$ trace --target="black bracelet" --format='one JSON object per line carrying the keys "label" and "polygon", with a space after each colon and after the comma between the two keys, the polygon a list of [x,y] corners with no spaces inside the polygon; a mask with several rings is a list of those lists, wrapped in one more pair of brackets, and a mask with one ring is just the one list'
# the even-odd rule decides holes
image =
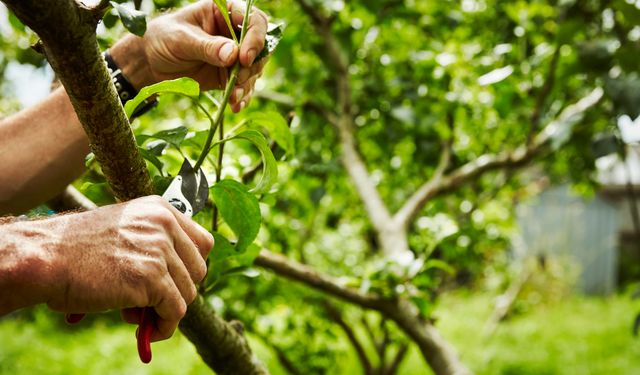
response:
{"label": "black bracelet", "polygon": [[[116,64],[108,50],[103,53],[103,56],[113,83],[123,106],[128,101],[134,98],[138,93],[138,92],[123,74],[121,70]],[[134,111],[131,118],[137,117],[145,113],[157,105],[157,99],[145,99]]]}

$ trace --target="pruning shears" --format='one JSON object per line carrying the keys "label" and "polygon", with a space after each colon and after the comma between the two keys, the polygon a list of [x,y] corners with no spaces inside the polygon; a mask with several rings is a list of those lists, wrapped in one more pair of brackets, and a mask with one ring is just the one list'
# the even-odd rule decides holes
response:
{"label": "pruning shears", "polygon": [[[202,169],[195,171],[188,159],[185,159],[177,176],[173,178],[170,184],[162,196],[168,202],[183,214],[190,218],[204,208],[208,197],[208,191],[209,187],[204,173]],[[157,314],[152,307],[146,307],[141,310],[140,317],[140,324],[136,336],[138,353],[140,358],[143,363],[149,363],[152,357],[151,348],[151,337],[153,332],[156,327],[156,322],[158,318]],[[84,314],[67,314],[66,318],[67,322],[72,324],[80,321],[84,316]]]}

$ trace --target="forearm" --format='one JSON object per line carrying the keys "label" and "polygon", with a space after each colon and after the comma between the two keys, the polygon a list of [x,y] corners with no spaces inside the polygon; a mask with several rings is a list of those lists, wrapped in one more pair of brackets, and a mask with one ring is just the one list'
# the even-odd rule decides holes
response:
{"label": "forearm", "polygon": [[58,88],[42,102],[5,119],[0,122],[0,161],[0,214],[12,213],[16,214],[24,211],[53,197],[60,192],[71,182],[81,174],[84,168],[84,158],[89,151],[87,139],[63,88]]}
{"label": "forearm", "polygon": [[55,269],[54,260],[49,249],[50,234],[44,224],[33,222],[16,222],[16,223],[0,225],[0,316],[20,308],[46,302],[50,296],[56,293],[56,289],[59,285],[55,280]]}
{"label": "forearm", "polygon": [[[62,86],[55,91],[41,103],[0,121],[0,206],[0,214],[19,214],[56,196],[70,183],[81,175],[84,169],[84,158],[89,153],[88,141],[83,129]],[[126,76],[137,89],[150,83],[149,72],[144,59],[141,55],[140,38],[133,36],[128,36],[112,47],[112,54]]]}

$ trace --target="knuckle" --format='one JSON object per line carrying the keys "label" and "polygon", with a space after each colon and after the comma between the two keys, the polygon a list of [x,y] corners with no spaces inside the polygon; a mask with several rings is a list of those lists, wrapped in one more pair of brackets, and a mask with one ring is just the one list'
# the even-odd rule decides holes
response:
{"label": "knuckle", "polygon": [[172,212],[163,204],[162,206],[158,206],[157,209],[152,210],[149,214],[147,218],[155,222],[165,228],[169,228],[172,227],[176,220]]}

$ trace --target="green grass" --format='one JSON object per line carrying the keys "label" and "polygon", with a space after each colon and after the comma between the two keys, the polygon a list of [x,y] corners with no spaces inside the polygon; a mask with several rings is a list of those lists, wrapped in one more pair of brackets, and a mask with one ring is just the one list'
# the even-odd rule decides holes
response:
{"label": "green grass", "polygon": [[540,306],[523,315],[514,317],[500,325],[492,336],[483,334],[485,323],[491,312],[493,300],[485,295],[464,297],[458,295],[444,299],[439,315],[440,319],[438,325],[444,335],[457,349],[463,361],[477,374],[538,374],[576,374],[585,375],[592,374],[623,375],[640,373],[640,338],[634,338],[631,333],[632,320],[640,309],[640,304],[625,296],[615,296],[607,298],[591,298],[575,296],[551,306]]}
{"label": "green grass", "polygon": [[[444,337],[455,346],[463,361],[477,374],[537,374],[640,374],[640,339],[631,336],[631,322],[640,305],[623,295],[605,298],[572,297],[558,304],[534,308],[525,315],[517,316],[499,326],[491,337],[483,333],[485,323],[492,309],[492,298],[486,295],[466,295],[460,293],[444,298],[437,311],[439,327]],[[154,359],[150,365],[143,365],[138,361],[134,337],[135,327],[118,323],[108,319],[96,319],[70,328],[60,323],[63,315],[51,313],[42,307],[34,310],[30,319],[15,318],[11,317],[0,320],[0,374],[194,374],[208,373],[207,367],[199,360],[194,348],[185,338],[178,334],[171,340],[153,344]],[[414,347],[400,370],[403,375],[421,375],[428,372],[418,351]],[[285,373],[277,364],[272,353],[258,342],[253,341],[254,350],[276,375]],[[359,372],[354,353],[340,361],[342,368],[338,373],[351,375]]]}

